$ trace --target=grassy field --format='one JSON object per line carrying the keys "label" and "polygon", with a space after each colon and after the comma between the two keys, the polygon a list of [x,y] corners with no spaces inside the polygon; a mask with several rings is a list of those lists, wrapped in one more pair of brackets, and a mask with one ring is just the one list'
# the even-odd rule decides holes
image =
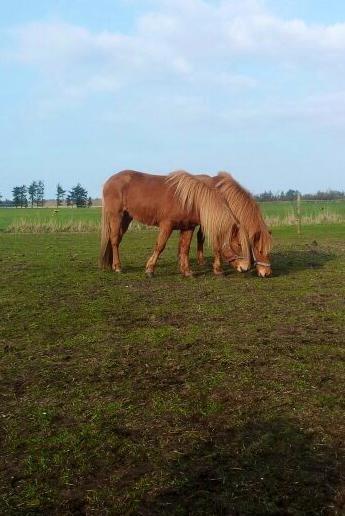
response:
{"label": "grassy field", "polygon": [[[345,218],[345,201],[301,201],[301,211],[303,216],[308,217],[316,217],[323,213],[332,213],[340,215]],[[264,214],[268,217],[278,217],[282,219],[290,215],[295,213],[296,207],[296,202],[282,201],[276,201],[272,202],[264,202],[260,204]]]}
{"label": "grassy field", "polygon": [[[35,208],[15,209],[17,208],[0,208],[0,231],[23,232],[31,232],[40,227],[43,232],[48,231],[94,231],[97,227],[101,218],[100,208],[80,209],[72,208],[60,208],[58,212],[52,208],[39,209]],[[307,224],[313,223],[338,222],[345,222],[345,201],[302,201],[302,212],[303,222]],[[292,202],[266,202],[261,204],[262,210],[269,224],[273,226],[288,225],[295,223],[295,211],[296,205]]]}
{"label": "grassy field", "polygon": [[0,514],[13,515],[180,515],[345,514],[345,370],[344,337],[345,315],[345,224],[307,226],[298,240],[292,227],[274,229],[273,278],[260,279],[250,272],[242,275],[230,271],[223,279],[212,276],[210,265],[195,268],[196,278],[183,280],[177,272],[175,235],[158,265],[156,278],[144,278],[144,262],[154,243],[154,232],[128,232],[122,246],[124,273],[120,276],[97,269],[98,239],[97,234],[0,234],[0,312],[0,421],[1,427]]}
{"label": "grassy field", "polygon": [[12,225],[16,223],[21,223],[25,222],[33,225],[42,223],[65,224],[71,221],[75,223],[81,222],[96,227],[99,223],[101,216],[101,208],[87,208],[81,209],[73,208],[60,208],[58,212],[52,208],[32,208],[34,209],[28,208],[19,209],[13,208],[0,208],[0,231],[6,231]]}

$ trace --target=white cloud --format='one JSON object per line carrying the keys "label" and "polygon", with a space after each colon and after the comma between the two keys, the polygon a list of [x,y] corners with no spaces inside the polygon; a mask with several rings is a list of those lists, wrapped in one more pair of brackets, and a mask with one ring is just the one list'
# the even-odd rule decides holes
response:
{"label": "white cloud", "polygon": [[56,67],[60,70],[75,65],[82,67],[91,63],[99,67],[106,66],[113,67],[114,73],[120,73],[122,66],[126,71],[149,70],[158,66],[173,72],[185,74],[195,68],[196,63],[226,58],[230,59],[245,54],[262,57],[275,55],[280,58],[288,57],[299,59],[301,54],[316,58],[322,54],[345,55],[345,24],[323,25],[308,25],[302,20],[284,20],[271,15],[259,1],[230,0],[212,4],[199,0],[157,1],[155,10],[139,17],[132,35],[108,32],[93,33],[85,28],[62,23],[37,22],[21,26],[11,31],[15,46],[12,56],[26,63],[46,68],[50,70]]}
{"label": "white cloud", "polygon": [[299,120],[304,119],[320,123],[321,120],[323,126],[345,127],[345,90],[317,95],[308,96],[303,102],[296,106],[291,105],[285,106],[285,116]]}
{"label": "white cloud", "polygon": [[[107,31],[93,32],[85,28],[59,22],[37,22],[10,29],[10,44],[2,55],[37,69],[51,83],[55,97],[59,94],[69,100],[82,101],[91,95],[103,93],[118,93],[130,85],[153,85],[159,82],[159,88],[167,95],[175,95],[174,89],[177,85],[201,92],[212,93],[212,88],[230,92],[239,92],[261,86],[262,78],[256,76],[250,61],[263,70],[267,64],[276,67],[276,77],[280,70],[291,68],[303,71],[306,66],[313,66],[316,71],[324,67],[330,77],[344,74],[345,42],[345,24],[323,25],[311,25],[302,20],[285,20],[271,14],[260,0],[225,0],[212,3],[200,0],[159,0],[151,2],[151,10],[138,18],[130,35]],[[306,100],[303,113],[314,110],[320,114],[332,111],[326,106],[334,106],[334,101],[325,96],[320,100]],[[297,116],[298,110],[293,103],[285,102],[280,114],[288,110]],[[255,109],[242,105],[241,112],[256,113]],[[240,72],[243,62],[247,63],[245,69],[253,72]],[[270,107],[266,112],[274,114]],[[149,87],[144,92],[149,96]],[[343,96],[338,101],[343,102]]]}

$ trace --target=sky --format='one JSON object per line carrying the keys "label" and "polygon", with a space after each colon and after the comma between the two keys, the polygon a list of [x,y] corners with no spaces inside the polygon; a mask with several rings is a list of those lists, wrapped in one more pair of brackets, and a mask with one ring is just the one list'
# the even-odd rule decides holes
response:
{"label": "sky", "polygon": [[297,189],[304,193],[328,189],[345,189],[345,1],[339,0],[168,0],[0,0],[0,194],[10,198],[13,186],[41,179],[46,183],[46,197],[53,197],[58,181],[68,190],[79,181],[94,196],[99,196],[103,182],[112,174],[125,168],[155,173],[167,173],[177,169],[214,174],[221,170],[228,171],[253,193]]}

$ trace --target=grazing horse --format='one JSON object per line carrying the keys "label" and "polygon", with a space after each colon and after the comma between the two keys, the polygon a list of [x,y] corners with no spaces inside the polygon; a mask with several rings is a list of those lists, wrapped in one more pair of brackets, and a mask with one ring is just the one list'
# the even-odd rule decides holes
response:
{"label": "grazing horse", "polygon": [[[251,254],[252,262],[256,269],[258,276],[263,277],[270,276],[272,272],[269,254],[271,250],[272,238],[264,220],[259,207],[252,195],[244,188],[229,174],[225,172],[220,172],[217,176],[213,177],[202,175],[197,176],[209,186],[214,188],[222,194],[241,227],[247,232],[251,249]],[[201,226],[197,234],[197,255],[199,264],[204,262],[203,251],[204,236]]]}
{"label": "grazing horse", "polygon": [[[147,225],[160,227],[154,251],[146,264],[146,273],[152,276],[158,259],[174,229],[180,230],[180,271],[185,276],[193,275],[189,265],[189,251],[191,239],[196,226],[200,225],[211,243],[216,256],[221,256],[239,270],[247,267],[250,262],[250,249],[247,235],[237,223],[223,196],[215,189],[186,172],[178,172],[169,176],[153,175],[129,170],[125,170],[110,177],[103,186],[102,224],[100,264],[103,268],[111,268],[118,273],[122,270],[119,253],[119,245],[132,220],[136,220]],[[177,194],[182,188],[185,195],[182,202]],[[218,272],[218,264],[215,260],[214,273]]]}

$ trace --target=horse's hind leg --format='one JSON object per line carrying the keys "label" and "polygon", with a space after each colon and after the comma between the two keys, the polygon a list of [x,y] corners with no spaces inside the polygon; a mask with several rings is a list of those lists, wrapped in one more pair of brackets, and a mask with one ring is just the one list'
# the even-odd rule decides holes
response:
{"label": "horse's hind leg", "polygon": [[203,253],[203,247],[205,239],[204,233],[203,232],[201,226],[200,226],[197,233],[197,260],[199,265],[201,265],[205,264],[205,261]]}
{"label": "horse's hind leg", "polygon": [[193,235],[194,230],[181,230],[180,235],[179,246],[179,250],[180,270],[182,274],[187,277],[193,275],[192,271],[190,268],[189,260],[189,256],[190,246]]}
{"label": "horse's hind leg", "polygon": [[124,234],[127,230],[130,223],[132,219],[127,212],[119,212],[121,213],[113,214],[110,218],[110,238],[113,251],[113,256],[112,269],[116,272],[121,272],[121,264],[119,250],[119,246],[121,242],[122,238]]}
{"label": "horse's hind leg", "polygon": [[159,234],[156,242],[154,251],[149,259],[146,264],[146,271],[145,269],[146,274],[150,276],[153,275],[156,264],[160,255],[163,251],[165,247],[166,243],[170,236],[172,232],[172,228],[171,224],[166,223],[161,225],[159,230]]}

